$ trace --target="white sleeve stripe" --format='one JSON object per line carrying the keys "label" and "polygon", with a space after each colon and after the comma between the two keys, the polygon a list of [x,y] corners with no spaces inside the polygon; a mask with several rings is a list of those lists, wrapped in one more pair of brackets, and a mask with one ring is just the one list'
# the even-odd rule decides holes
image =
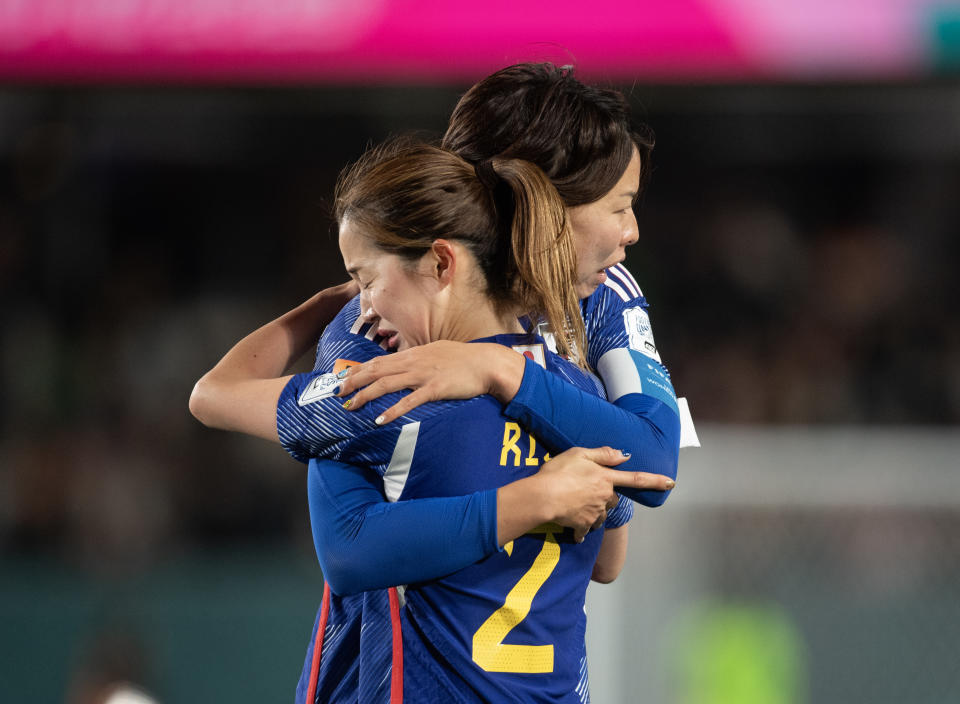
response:
{"label": "white sleeve stripe", "polygon": [[420,426],[420,421],[403,425],[389,464],[383,478],[386,497],[390,501],[397,501],[402,493],[409,475]]}
{"label": "white sleeve stripe", "polygon": [[358,316],[353,325],[350,329],[350,333],[354,334],[358,334],[360,330],[364,323],[362,316]]}
{"label": "white sleeve stripe", "polygon": [[616,270],[619,276],[629,288],[633,291],[635,296],[638,297],[642,296],[642,292],[636,280],[622,264],[618,264],[611,268]]}
{"label": "white sleeve stripe", "polygon": [[604,283],[607,286],[616,292],[619,297],[624,301],[629,301],[632,297],[617,283],[608,275]]}
{"label": "white sleeve stripe", "polygon": [[633,393],[644,393],[639,372],[629,350],[621,347],[606,352],[598,361],[597,368],[606,388],[608,400],[612,403],[625,395]]}

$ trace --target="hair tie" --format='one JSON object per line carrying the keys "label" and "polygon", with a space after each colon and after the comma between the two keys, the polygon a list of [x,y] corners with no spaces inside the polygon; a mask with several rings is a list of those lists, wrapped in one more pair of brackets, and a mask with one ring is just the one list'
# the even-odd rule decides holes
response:
{"label": "hair tie", "polygon": [[500,178],[495,169],[490,159],[486,159],[475,164],[474,168],[478,179],[484,187],[491,191],[495,190],[499,182]]}

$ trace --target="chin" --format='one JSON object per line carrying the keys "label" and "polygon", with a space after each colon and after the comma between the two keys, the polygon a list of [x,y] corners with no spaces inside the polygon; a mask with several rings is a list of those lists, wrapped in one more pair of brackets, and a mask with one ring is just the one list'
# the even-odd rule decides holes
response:
{"label": "chin", "polygon": [[576,285],[576,293],[579,299],[583,299],[588,297],[594,293],[600,284],[599,283],[581,282]]}

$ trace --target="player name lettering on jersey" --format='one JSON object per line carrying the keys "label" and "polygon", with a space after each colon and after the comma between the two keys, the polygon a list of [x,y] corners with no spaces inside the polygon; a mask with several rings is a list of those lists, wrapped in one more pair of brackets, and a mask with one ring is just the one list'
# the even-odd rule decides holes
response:
{"label": "player name lettering on jersey", "polygon": [[[541,458],[537,456],[537,443],[535,437],[521,429],[520,424],[513,422],[505,422],[504,427],[503,439],[500,456],[500,466],[537,466],[550,460],[549,452]],[[522,444],[523,439],[528,439],[526,457],[523,451]]]}

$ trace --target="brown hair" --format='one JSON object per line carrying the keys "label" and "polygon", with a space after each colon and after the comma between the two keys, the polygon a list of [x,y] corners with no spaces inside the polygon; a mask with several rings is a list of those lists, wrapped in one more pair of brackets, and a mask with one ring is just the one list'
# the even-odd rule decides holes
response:
{"label": "brown hair", "polygon": [[641,188],[649,178],[654,137],[651,129],[642,123],[631,123],[627,101],[619,91],[587,85],[576,79],[572,66],[558,67],[549,63],[521,63],[504,68],[478,82],[460,99],[452,114],[442,146],[455,152],[473,164],[498,156],[527,160],[541,168],[551,180],[567,207],[595,202],[611,190],[625,171],[636,146],[641,160]]}
{"label": "brown hair", "polygon": [[572,236],[566,221],[564,205],[549,179],[533,164],[519,159],[497,158],[476,168],[448,150],[400,139],[370,151],[342,172],[336,188],[334,210],[338,223],[348,218],[362,226],[378,248],[414,262],[428,252],[438,237],[462,242],[473,254],[484,277],[487,294],[499,311],[515,307],[535,321],[543,318],[555,333],[558,351],[585,364],[586,352],[584,326],[575,291],[576,259]]}

